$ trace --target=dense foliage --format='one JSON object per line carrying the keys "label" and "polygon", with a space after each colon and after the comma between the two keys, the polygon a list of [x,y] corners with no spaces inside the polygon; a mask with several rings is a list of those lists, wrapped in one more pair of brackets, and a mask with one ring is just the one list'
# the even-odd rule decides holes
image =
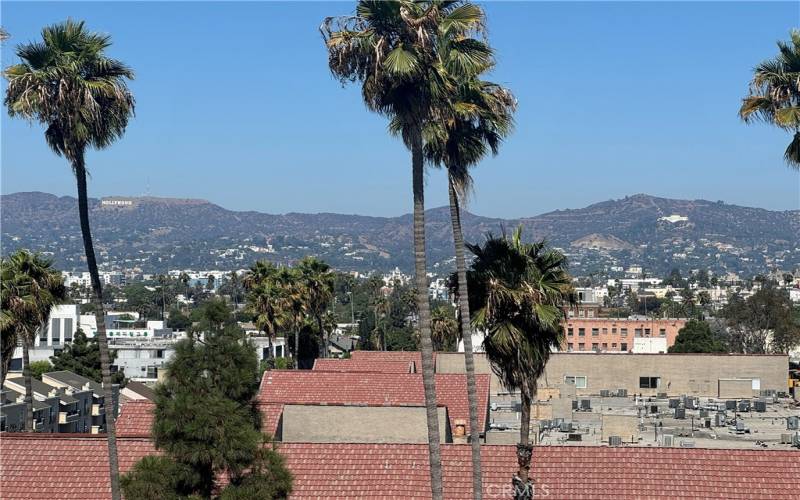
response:
{"label": "dense foliage", "polygon": [[680,329],[676,338],[674,345],[669,348],[668,352],[673,353],[721,353],[727,351],[727,347],[712,331],[708,323],[701,321],[692,319],[686,323],[684,327]]}
{"label": "dense foliage", "polygon": [[[78,328],[74,335],[71,343],[65,344],[63,349],[50,358],[52,365],[52,371],[70,371],[100,383],[102,379],[99,344],[96,337],[88,338],[83,330]],[[124,372],[120,370],[112,373],[112,383],[120,384],[123,388],[127,381]],[[111,363],[116,359],[116,351],[112,349],[109,354]]]}

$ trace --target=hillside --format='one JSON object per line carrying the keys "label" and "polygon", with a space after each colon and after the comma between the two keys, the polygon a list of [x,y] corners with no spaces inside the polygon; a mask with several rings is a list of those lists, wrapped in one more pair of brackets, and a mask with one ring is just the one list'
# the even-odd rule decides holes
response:
{"label": "hillside", "polygon": [[[244,268],[259,257],[289,263],[307,254],[316,254],[342,270],[388,270],[396,266],[408,271],[412,268],[411,216],[379,217],[325,213],[315,214],[290,213],[281,215],[231,211],[203,200],[113,197],[89,200],[96,246],[106,267],[140,268],[145,272],[156,272],[171,268],[222,269]],[[688,270],[702,267],[751,275],[776,267],[787,269],[800,266],[800,211],[779,212],[701,200],[673,200],[641,194],[598,203],[580,209],[560,210],[522,219],[496,219],[465,213],[463,219],[466,241],[478,242],[489,232],[496,234],[523,224],[527,237],[545,238],[570,254],[574,273],[595,272],[611,265],[643,264],[655,273],[677,266]],[[52,254],[58,265],[66,269],[84,268],[76,199],[38,193],[13,193],[0,197],[3,254],[21,246]],[[433,271],[451,268],[452,249],[449,210],[445,207],[427,210],[429,261]]]}

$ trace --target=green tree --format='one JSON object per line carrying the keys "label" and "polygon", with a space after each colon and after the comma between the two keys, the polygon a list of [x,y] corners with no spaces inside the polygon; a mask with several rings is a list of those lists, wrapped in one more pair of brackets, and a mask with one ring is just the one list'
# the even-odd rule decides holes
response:
{"label": "green tree", "polygon": [[3,347],[11,346],[10,352],[2,354],[10,356],[7,362],[4,358],[4,377],[14,348],[18,343],[22,343],[23,370],[26,410],[25,430],[33,431],[33,406],[32,375],[29,356],[29,351],[34,342],[37,332],[46,327],[52,307],[67,301],[67,292],[61,273],[52,267],[52,262],[25,250],[20,250],[0,261],[0,276],[2,283],[2,325]]}
{"label": "green tree", "polygon": [[792,133],[793,137],[784,154],[785,161],[795,169],[800,168],[800,84],[800,30],[791,30],[790,41],[777,41],[779,53],[776,57],[762,62],[755,67],[748,95],[744,98],[739,111],[740,117],[747,123],[760,120]]}
{"label": "green tree", "polygon": [[320,337],[322,357],[328,357],[328,332],[323,321],[324,316],[330,305],[333,298],[334,277],[330,266],[323,261],[314,257],[306,257],[299,262],[298,269],[302,284],[306,304],[305,309],[315,322]]}
{"label": "green tree", "polygon": [[36,379],[41,381],[43,374],[54,370],[50,362],[46,360],[41,360],[39,361],[35,361],[30,363],[30,367],[31,376]]}
{"label": "green tree", "polygon": [[175,308],[170,311],[168,319],[166,323],[167,327],[177,331],[185,331],[190,328],[192,323],[190,318],[179,309]]}
{"label": "green tree", "polygon": [[[105,148],[121,137],[134,110],[134,99],[125,81],[133,78],[133,72],[121,62],[106,56],[105,51],[111,44],[110,36],[89,32],[82,22],[66,21],[42,29],[42,41],[19,45],[16,53],[22,62],[5,69],[5,75],[8,80],[5,103],[10,115],[42,123],[45,127],[45,138],[48,145],[57,155],[65,157],[70,163],[77,180],[79,217],[85,252],[93,288],[103,375],[104,395],[109,402],[112,398],[112,388],[109,351],[107,341],[102,300],[103,296],[92,239],[89,219],[85,156],[87,148]],[[120,500],[118,456],[116,442],[114,416],[110,415],[107,422],[111,494],[113,500]]]}
{"label": "green tree", "polygon": [[439,500],[442,496],[441,457],[436,403],[425,248],[423,130],[429,121],[436,119],[435,104],[454,84],[441,64],[438,52],[444,47],[442,33],[449,32],[448,38],[462,37],[461,43],[446,46],[452,51],[463,53],[462,57],[452,56],[466,64],[474,54],[471,35],[482,30],[483,17],[477,7],[465,2],[442,0],[415,1],[407,0],[394,1],[362,0],[357,3],[356,15],[324,19],[322,30],[329,55],[329,69],[343,83],[359,81],[362,85],[362,96],[368,108],[390,119],[393,131],[397,131],[412,154],[412,167],[414,259],[418,322],[420,333],[427,419],[432,498]]}
{"label": "green tree", "polygon": [[440,351],[455,351],[457,345],[459,333],[459,324],[455,317],[455,312],[452,307],[440,306],[432,309],[431,329],[433,342],[435,350]]}
{"label": "green tree", "polygon": [[[102,370],[99,343],[96,337],[88,338],[82,329],[78,328],[71,343],[65,345],[64,349],[50,358],[53,371],[69,371],[98,382],[102,379]],[[119,370],[111,374],[111,380],[113,384],[125,385],[126,379],[123,370]],[[112,365],[116,357],[116,351],[110,351],[110,361]]]}
{"label": "green tree", "polygon": [[685,281],[682,276],[678,268],[673,268],[664,280],[663,284],[677,289],[685,287]]}
{"label": "green tree", "polygon": [[[221,301],[213,300],[201,309],[202,319],[205,329],[202,342],[195,335],[176,344],[176,353],[167,366],[167,378],[156,388],[156,406],[152,434],[155,446],[164,454],[158,457],[147,457],[138,462],[121,482],[128,500],[155,500],[165,498],[180,498],[261,499],[286,498],[291,490],[291,476],[279,454],[268,446],[269,438],[261,432],[261,416],[255,401],[259,384],[259,367],[254,348],[244,337],[243,332],[233,324],[228,310],[228,318],[221,317]],[[230,482],[220,489],[215,481],[224,475]]]}
{"label": "green tree", "polygon": [[282,308],[284,302],[284,290],[277,278],[278,270],[274,265],[265,261],[257,261],[244,276],[243,281],[247,293],[246,298],[246,312],[250,314],[257,328],[267,335],[270,355],[272,351],[272,343],[278,332],[287,322],[285,312]]}
{"label": "green tree", "polygon": [[467,274],[470,306],[474,325],[486,331],[484,348],[493,370],[507,389],[520,391],[522,403],[520,441],[517,448],[519,469],[513,480],[516,498],[530,498],[533,486],[529,478],[531,456],[530,433],[531,405],[536,399],[537,381],[543,372],[552,350],[560,345],[563,335],[561,323],[565,316],[564,308],[576,302],[570,278],[566,271],[566,257],[556,250],[548,249],[545,242],[523,243],[521,227],[509,238],[489,237],[483,245],[467,245],[475,258]]}
{"label": "green tree", "polygon": [[766,284],[751,296],[745,299],[738,295],[732,296],[722,311],[722,315],[725,319],[729,337],[727,341],[731,351],[749,354],[762,354],[771,352],[785,353],[800,344],[800,323],[793,313],[793,307],[786,290],[781,289],[772,284]]}
{"label": "green tree", "polygon": [[721,353],[727,350],[725,344],[718,338],[713,333],[708,323],[704,321],[692,319],[688,321],[684,327],[680,329],[676,338],[674,345],[669,348],[668,352],[673,353]]}

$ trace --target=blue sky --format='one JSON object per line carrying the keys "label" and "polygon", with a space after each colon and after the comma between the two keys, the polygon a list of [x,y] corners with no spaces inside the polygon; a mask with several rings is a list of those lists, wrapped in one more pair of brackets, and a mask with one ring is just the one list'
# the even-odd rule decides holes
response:
{"label": "blue sky", "polygon": [[[775,42],[800,24],[800,3],[691,3],[583,3],[489,2],[484,4],[498,63],[492,79],[513,89],[519,101],[516,129],[497,158],[487,159],[473,172],[477,185],[468,210],[487,216],[527,216],[561,208],[577,208],[596,202],[641,192],[674,198],[701,198],[775,209],[800,208],[800,176],[783,165],[782,156],[789,135],[765,125],[744,126],[735,114],[756,62],[776,54]],[[329,75],[324,47],[317,29],[323,16],[352,13],[354,2],[141,3],[2,2],[2,24],[13,36],[3,49],[2,66],[17,62],[12,50],[16,43],[36,39],[42,26],[71,17],[85,20],[91,29],[111,34],[115,43],[108,53],[132,65],[138,77],[131,85],[137,99],[137,113],[124,138],[109,149],[88,155],[91,196],[140,195],[204,198],[231,209],[271,212],[332,212],[393,216],[411,211],[410,159],[400,142],[386,135],[386,120],[365,110],[357,87],[344,88]],[[45,147],[41,126],[11,120],[2,112],[2,193],[37,190],[73,196],[76,188],[68,165]],[[427,176],[427,207],[446,204],[445,176],[433,170]]]}

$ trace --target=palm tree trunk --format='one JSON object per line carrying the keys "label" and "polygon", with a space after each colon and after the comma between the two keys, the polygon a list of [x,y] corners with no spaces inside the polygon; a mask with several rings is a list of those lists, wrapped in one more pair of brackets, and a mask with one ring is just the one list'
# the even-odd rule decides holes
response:
{"label": "palm tree trunk", "polygon": [[324,332],[322,317],[320,314],[317,314],[316,317],[318,327],[320,334],[321,343],[322,343],[321,355],[323,358],[327,358],[327,335],[325,331]]}
{"label": "palm tree trunk", "polygon": [[300,329],[296,329],[298,330],[295,333],[294,343],[295,359],[295,369],[299,371],[299,363],[300,359],[299,354],[299,345]]}
{"label": "palm tree trunk", "polygon": [[25,389],[25,395],[24,399],[26,408],[26,412],[24,426],[24,431],[35,432],[33,421],[34,423],[33,412],[33,396],[30,366],[29,351],[30,343],[30,339],[26,337],[23,341],[22,351],[23,357],[23,374]]}
{"label": "palm tree trunk", "polygon": [[3,332],[2,337],[2,372],[0,375],[0,387],[3,387],[4,382],[8,373],[15,349],[18,343],[18,338],[16,333],[8,332]]}
{"label": "palm tree trunk", "polygon": [[456,260],[458,287],[458,307],[464,347],[468,402],[469,408],[470,436],[472,450],[472,471],[473,499],[478,500],[482,499],[482,478],[480,448],[481,447],[476,384],[474,359],[472,341],[472,333],[469,307],[464,243],[460,217],[460,210],[458,198],[452,179],[448,175],[449,179],[448,185],[451,219],[454,241]]}
{"label": "palm tree trunk", "polygon": [[97,336],[100,354],[102,381],[104,400],[109,460],[109,468],[112,500],[121,500],[118,455],[116,438],[115,419],[112,382],[110,368],[110,356],[106,332],[102,295],[102,287],[99,276],[93,245],[89,220],[86,173],[82,151],[73,165],[77,180],[80,223],[87,262],[94,294],[95,312],[97,327]]}
{"label": "palm tree trunk", "polygon": [[428,296],[428,283],[426,271],[424,195],[424,170],[421,131],[415,130],[412,139],[412,174],[413,196],[413,221],[415,276],[418,314],[418,326],[420,334],[422,365],[422,373],[427,419],[427,428],[432,496],[433,500],[441,500],[443,495],[440,440],[438,416],[436,401],[433,354],[430,326],[430,306]]}
{"label": "palm tree trunk", "polygon": [[530,435],[531,405],[532,397],[528,395],[527,390],[521,390],[521,414],[520,441],[517,447],[517,458],[519,467],[518,472],[513,481],[515,500],[530,500],[533,496],[533,486],[529,478],[529,473],[532,455],[532,447],[530,444]]}

